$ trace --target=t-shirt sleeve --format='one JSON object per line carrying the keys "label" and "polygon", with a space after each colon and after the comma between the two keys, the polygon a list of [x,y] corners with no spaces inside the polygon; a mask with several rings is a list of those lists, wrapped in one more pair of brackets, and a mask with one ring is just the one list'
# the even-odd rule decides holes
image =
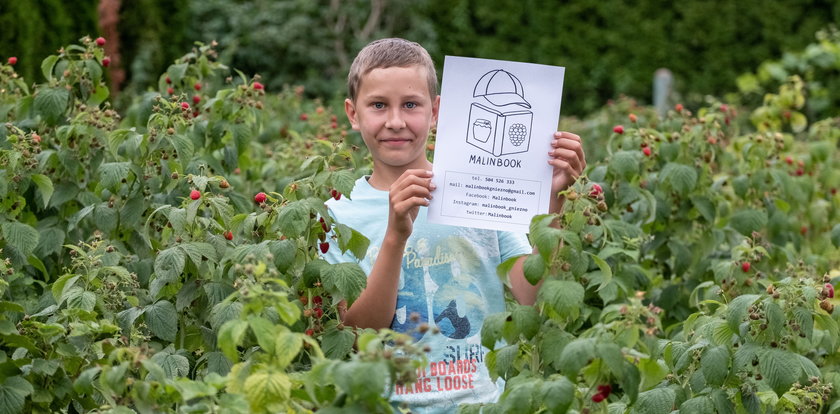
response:
{"label": "t-shirt sleeve", "polygon": [[525,234],[519,233],[501,231],[498,232],[500,253],[501,261],[503,262],[515,256],[519,256],[525,254],[530,254],[533,250]]}

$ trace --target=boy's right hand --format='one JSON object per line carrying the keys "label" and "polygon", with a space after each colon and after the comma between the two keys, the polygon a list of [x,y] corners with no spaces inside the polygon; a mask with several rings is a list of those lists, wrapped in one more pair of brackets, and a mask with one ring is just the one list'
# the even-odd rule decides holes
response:
{"label": "boy's right hand", "polygon": [[431,171],[420,169],[408,169],[391,185],[389,192],[389,220],[387,233],[391,233],[398,240],[404,242],[411,234],[413,230],[413,223],[418,214],[420,206],[428,206],[432,197],[431,193],[435,188],[431,181],[432,175]]}

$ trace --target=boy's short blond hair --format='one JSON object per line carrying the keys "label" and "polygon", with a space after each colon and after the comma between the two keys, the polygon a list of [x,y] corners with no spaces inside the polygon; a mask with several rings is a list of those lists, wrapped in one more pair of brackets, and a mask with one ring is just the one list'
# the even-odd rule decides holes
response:
{"label": "boy's short blond hair", "polygon": [[434,64],[427,50],[417,43],[400,38],[386,38],[371,42],[358,53],[351,65],[348,77],[348,91],[350,100],[355,102],[360,88],[362,77],[373,69],[395,67],[407,67],[417,65],[426,69],[427,75],[427,82],[430,96],[433,100],[437,94],[437,77]]}

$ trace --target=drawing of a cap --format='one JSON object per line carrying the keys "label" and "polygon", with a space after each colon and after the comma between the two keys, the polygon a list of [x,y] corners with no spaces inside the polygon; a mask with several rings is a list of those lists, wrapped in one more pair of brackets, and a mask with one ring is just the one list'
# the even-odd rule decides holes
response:
{"label": "drawing of a cap", "polygon": [[510,73],[502,69],[498,69],[486,73],[479,79],[474,90],[474,97],[483,97],[492,104],[496,106],[504,106],[514,104],[522,106],[526,108],[531,108],[530,104],[524,99],[524,92],[521,81]]}

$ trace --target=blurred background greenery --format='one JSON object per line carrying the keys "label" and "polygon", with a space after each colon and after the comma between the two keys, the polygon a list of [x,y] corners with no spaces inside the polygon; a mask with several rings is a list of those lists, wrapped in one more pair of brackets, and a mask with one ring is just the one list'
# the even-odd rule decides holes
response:
{"label": "blurred background greenery", "polygon": [[259,74],[269,90],[279,91],[283,85],[304,85],[307,95],[335,103],[344,97],[344,76],[355,52],[371,39],[396,35],[414,40],[426,46],[440,66],[446,54],[561,65],[567,67],[564,91],[563,115],[583,115],[603,106],[606,101],[624,94],[650,103],[653,73],[663,66],[673,71],[675,90],[686,104],[701,101],[706,94],[721,96],[735,89],[737,76],[755,69],[762,62],[813,43],[816,31],[840,20],[840,4],[831,0],[718,0],[665,2],[654,0],[206,0],[189,1],[147,0],[3,0],[0,4],[0,57],[18,57],[17,69],[30,83],[44,81],[39,68],[41,60],[63,44],[74,43],[83,35],[106,36],[113,63],[110,72],[113,92],[119,90],[127,97],[156,87],[159,74],[197,42],[219,41],[220,61],[249,75]]}

